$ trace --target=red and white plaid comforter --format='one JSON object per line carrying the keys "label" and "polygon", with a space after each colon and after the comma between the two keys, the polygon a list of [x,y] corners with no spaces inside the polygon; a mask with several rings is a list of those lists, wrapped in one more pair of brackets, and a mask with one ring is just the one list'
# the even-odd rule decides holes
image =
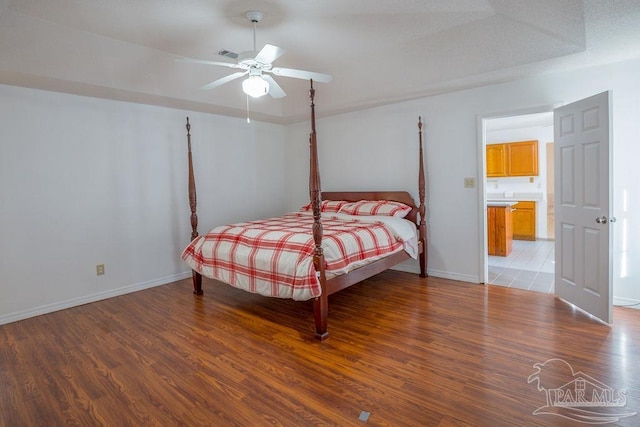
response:
{"label": "red and white plaid comforter", "polygon": [[[314,242],[312,232],[313,216],[306,212],[292,212],[281,217],[216,227],[207,234],[194,239],[182,254],[182,259],[193,269],[207,277],[216,279],[247,291],[273,297],[307,300],[321,295],[321,289],[313,262]],[[368,260],[374,260],[403,249],[403,240],[381,222],[366,222],[353,219],[323,216],[323,247],[327,273],[340,274]]]}

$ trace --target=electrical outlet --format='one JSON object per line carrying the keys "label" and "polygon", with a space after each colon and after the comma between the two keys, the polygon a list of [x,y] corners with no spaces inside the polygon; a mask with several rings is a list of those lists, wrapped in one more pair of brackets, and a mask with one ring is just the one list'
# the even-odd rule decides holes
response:
{"label": "electrical outlet", "polygon": [[98,276],[106,274],[105,273],[105,265],[103,264],[98,264],[100,265],[96,265],[96,273]]}
{"label": "electrical outlet", "polygon": [[471,177],[465,177],[464,180],[464,188],[474,188],[475,186],[475,178]]}

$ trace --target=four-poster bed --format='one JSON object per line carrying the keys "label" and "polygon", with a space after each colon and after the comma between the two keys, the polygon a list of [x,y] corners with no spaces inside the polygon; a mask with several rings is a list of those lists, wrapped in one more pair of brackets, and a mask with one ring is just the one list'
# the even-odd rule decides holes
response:
{"label": "four-poster bed", "polygon": [[187,117],[188,166],[189,170],[189,197],[191,213],[192,241],[182,254],[182,259],[192,268],[194,294],[202,295],[202,274],[245,290],[271,296],[301,300],[314,299],[315,337],[320,340],[327,339],[328,296],[392,267],[410,258],[419,258],[420,277],[426,277],[427,249],[425,210],[425,184],[422,139],[422,121],[418,121],[419,162],[418,207],[407,191],[321,192],[317,147],[313,81],[309,93],[311,110],[309,202],[304,212],[288,213],[284,217],[216,227],[205,236],[199,236],[197,229],[196,192],[192,157],[189,121]]}

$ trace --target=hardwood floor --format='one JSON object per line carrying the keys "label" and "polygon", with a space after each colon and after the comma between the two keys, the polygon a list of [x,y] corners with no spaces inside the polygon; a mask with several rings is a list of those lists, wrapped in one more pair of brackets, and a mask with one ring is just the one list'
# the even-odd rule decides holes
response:
{"label": "hardwood floor", "polygon": [[[540,390],[527,379],[536,372],[535,364],[558,358],[570,364],[575,373],[583,373],[617,391],[626,389],[626,406],[604,409],[618,413],[640,412],[640,311],[616,307],[613,327],[603,325],[548,294],[494,286],[484,286],[434,278],[422,279],[410,273],[388,271],[330,297],[329,339],[322,343],[314,341],[312,303],[270,299],[250,294],[204,279],[204,297],[194,297],[188,280],[0,326],[0,426],[108,425],[113,426],[282,425],[505,426],[581,424],[556,415],[533,415],[534,410],[545,405],[548,385]],[[606,425],[640,425],[639,413]]]}

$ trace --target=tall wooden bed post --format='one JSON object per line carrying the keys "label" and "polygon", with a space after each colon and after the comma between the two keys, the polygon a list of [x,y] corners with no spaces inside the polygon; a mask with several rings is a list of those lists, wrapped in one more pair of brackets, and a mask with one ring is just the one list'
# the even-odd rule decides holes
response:
{"label": "tall wooden bed post", "polygon": [[321,221],[321,187],[317,148],[315,117],[315,106],[314,102],[315,90],[313,87],[313,80],[311,80],[309,93],[311,112],[310,155],[310,167],[309,188],[310,200],[312,207],[314,221],[313,224],[313,236],[315,245],[314,254],[314,265],[317,273],[321,288],[321,296],[314,298],[314,317],[316,329],[315,337],[319,340],[325,340],[328,336],[327,328],[328,308],[328,294],[326,284],[325,263],[322,245],[323,229]]}
{"label": "tall wooden bed post", "polygon": [[[191,213],[190,220],[192,229],[191,240],[193,240],[198,237],[197,224],[198,226],[198,219],[196,211],[197,203],[195,179],[194,174],[192,156],[190,133],[190,127],[189,118],[187,117],[186,122],[188,153],[188,176],[189,200]],[[194,291],[193,291],[195,295],[203,295],[202,286],[202,278],[201,274],[192,269],[192,276]]]}
{"label": "tall wooden bed post", "polygon": [[[322,198],[318,160],[315,119],[315,109],[314,100],[315,92],[312,81],[309,93],[311,101],[310,164],[310,170],[309,189],[314,221],[313,226],[313,235],[315,247],[314,252],[314,262],[321,288],[321,295],[314,299],[314,317],[316,330],[315,338],[322,341],[328,338],[327,326],[328,310],[328,295],[355,283],[357,279],[345,284],[336,284],[334,278],[329,283],[326,277],[324,267],[324,257],[322,245],[323,231],[321,220],[321,196]],[[419,162],[418,184],[419,198],[418,214],[420,218],[416,223],[420,248],[419,257],[420,277],[427,277],[427,235],[425,197],[425,180],[422,123],[420,116],[418,122]],[[328,193],[333,195],[364,194],[366,193]],[[394,264],[389,264],[384,267],[375,271],[382,271]],[[359,275],[361,281],[369,275]]]}
{"label": "tall wooden bed post", "polygon": [[419,193],[419,214],[420,218],[419,229],[419,238],[422,243],[422,253],[419,254],[420,258],[419,262],[420,264],[420,277],[427,277],[427,261],[428,257],[427,252],[426,216],[425,197],[425,178],[423,148],[423,138],[421,117],[419,116],[418,124],[419,144],[419,177],[418,181]]}

